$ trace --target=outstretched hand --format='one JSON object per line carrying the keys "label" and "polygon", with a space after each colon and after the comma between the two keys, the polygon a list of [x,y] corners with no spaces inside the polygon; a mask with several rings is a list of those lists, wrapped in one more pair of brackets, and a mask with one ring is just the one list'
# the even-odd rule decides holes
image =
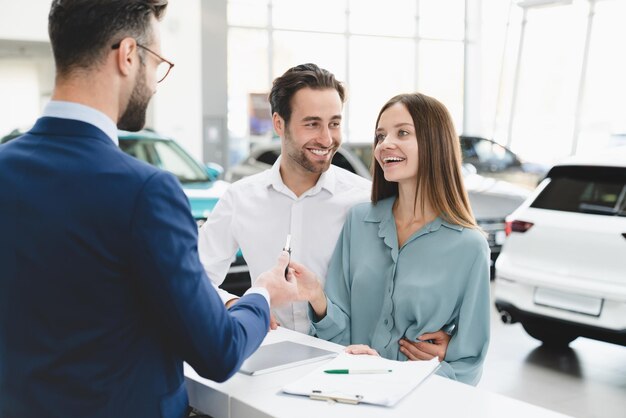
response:
{"label": "outstretched hand", "polygon": [[298,299],[309,302],[318,319],[325,317],[327,312],[327,303],[326,296],[319,278],[311,271],[303,265],[293,261],[290,264],[290,269],[297,281],[298,287]]}
{"label": "outstretched hand", "polygon": [[293,301],[298,300],[298,286],[291,270],[285,278],[285,271],[289,263],[289,255],[286,251],[282,251],[275,266],[271,269],[263,273],[261,273],[254,283],[254,285],[266,288],[269,293],[272,307],[280,306]]}
{"label": "outstretched hand", "polygon": [[317,276],[305,266],[292,260],[290,264],[290,271],[296,279],[298,286],[298,300],[311,301],[322,296],[323,294],[323,288]]}

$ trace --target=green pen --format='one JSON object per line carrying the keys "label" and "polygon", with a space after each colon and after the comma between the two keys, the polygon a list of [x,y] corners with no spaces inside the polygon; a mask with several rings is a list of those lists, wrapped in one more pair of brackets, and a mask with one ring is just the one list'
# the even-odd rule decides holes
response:
{"label": "green pen", "polygon": [[376,374],[389,373],[393,371],[390,369],[332,369],[328,370],[324,370],[325,373],[332,374]]}

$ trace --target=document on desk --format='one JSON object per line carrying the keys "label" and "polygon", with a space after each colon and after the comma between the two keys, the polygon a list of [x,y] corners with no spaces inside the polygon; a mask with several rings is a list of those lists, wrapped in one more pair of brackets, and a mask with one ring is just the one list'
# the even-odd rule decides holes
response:
{"label": "document on desk", "polygon": [[[427,361],[394,361],[375,356],[342,353],[334,359],[320,368],[298,380],[283,387],[282,391],[289,394],[308,396],[312,399],[334,401],[353,404],[364,403],[386,406],[393,406],[423,382],[439,368],[439,362],[437,358]],[[338,373],[339,370],[348,370],[348,372]]]}

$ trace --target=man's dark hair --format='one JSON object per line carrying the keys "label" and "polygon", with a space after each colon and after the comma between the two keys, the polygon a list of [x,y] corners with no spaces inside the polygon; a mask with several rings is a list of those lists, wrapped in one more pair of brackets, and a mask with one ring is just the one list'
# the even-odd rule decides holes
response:
{"label": "man's dark hair", "polygon": [[303,88],[310,88],[315,90],[328,89],[335,89],[339,95],[342,102],[345,102],[345,90],[342,83],[336,80],[333,74],[326,70],[319,67],[316,64],[308,63],[293,67],[288,70],[281,76],[275,79],[269,97],[272,115],[275,111],[283,118],[286,124],[288,123],[292,112],[291,104],[291,100],[297,91]]}
{"label": "man's dark hair", "polygon": [[169,0],[53,0],[49,15],[49,34],[58,74],[66,74],[77,69],[88,69],[101,63],[111,49],[112,45],[126,37],[134,37],[139,44],[148,44],[151,40],[151,16],[161,20]]}

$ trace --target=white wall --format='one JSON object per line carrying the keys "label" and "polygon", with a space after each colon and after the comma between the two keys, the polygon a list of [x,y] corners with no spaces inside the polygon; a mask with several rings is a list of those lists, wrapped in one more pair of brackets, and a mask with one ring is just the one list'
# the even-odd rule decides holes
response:
{"label": "white wall", "polygon": [[2,12],[0,15],[0,39],[26,40],[35,41],[48,41],[47,25],[48,13],[51,0],[0,0],[0,9]]}
{"label": "white wall", "polygon": [[[47,22],[50,0],[0,0],[0,47],[0,124],[0,136],[17,127],[27,127],[32,125],[51,93],[54,74],[52,57],[48,48],[41,48],[41,42],[48,42]],[[148,120],[149,126],[177,140],[199,160],[202,155],[202,122],[200,28],[200,0],[171,1],[161,26],[162,44],[162,55],[175,63],[175,67],[166,80],[158,86],[158,91],[153,99]]]}
{"label": "white wall", "polygon": [[0,136],[3,136],[16,128],[30,128],[40,112],[39,103],[39,86],[36,68],[31,61],[14,59],[1,61],[0,70],[0,110]]}
{"label": "white wall", "polygon": [[169,1],[167,12],[161,26],[162,46],[162,55],[176,64],[164,82],[158,85],[157,93],[153,99],[153,116],[154,128],[158,131],[174,138],[197,159],[201,161],[202,153],[202,86],[200,36],[200,2],[196,0],[186,0],[182,1]]}

